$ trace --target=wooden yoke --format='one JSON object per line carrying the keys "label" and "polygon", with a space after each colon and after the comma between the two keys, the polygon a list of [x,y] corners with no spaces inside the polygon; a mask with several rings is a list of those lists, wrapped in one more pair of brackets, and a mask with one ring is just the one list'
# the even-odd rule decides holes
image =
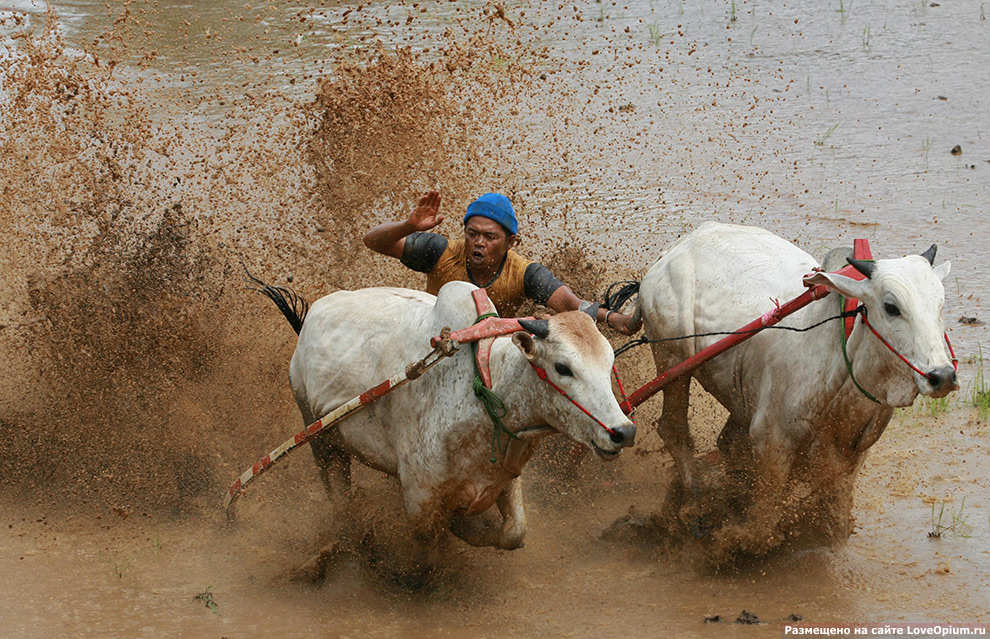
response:
{"label": "wooden yoke", "polygon": [[[859,260],[873,260],[868,240],[864,239],[854,239],[853,258]],[[844,327],[846,338],[850,336],[854,327],[856,318],[855,316],[844,318]],[[855,310],[858,305],[859,300],[852,298],[846,299],[842,311],[847,312]],[[856,271],[848,276],[860,281],[866,278],[862,273]]]}
{"label": "wooden yoke", "polygon": [[[460,330],[451,332],[450,339],[460,344],[474,342],[486,337],[495,337],[525,330],[519,323],[519,319],[534,319],[533,317],[519,318],[506,318],[490,317],[478,323]],[[435,348],[442,340],[441,336],[431,338],[431,346]]]}
{"label": "wooden yoke", "polygon": [[[492,345],[496,336],[485,336],[477,342],[475,350],[477,369],[485,387],[490,389],[492,385],[492,378],[489,365]],[[497,318],[497,311],[486,290],[481,287],[472,292],[478,316],[494,314],[496,317],[491,319]]]}

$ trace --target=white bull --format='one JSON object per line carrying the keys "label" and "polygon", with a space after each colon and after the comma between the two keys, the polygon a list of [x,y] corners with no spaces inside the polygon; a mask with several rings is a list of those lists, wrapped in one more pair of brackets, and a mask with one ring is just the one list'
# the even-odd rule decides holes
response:
{"label": "white bull", "polygon": [[[587,313],[573,311],[525,323],[527,330],[494,341],[491,351],[492,390],[505,402],[504,425],[518,440],[499,433],[493,446],[493,423],[472,388],[475,372],[471,349],[465,344],[458,353],[314,440],[313,447],[330,499],[345,501],[350,493],[350,461],[352,457],[400,480],[404,504],[417,538],[425,542],[436,538],[436,531],[448,527],[469,544],[513,549],[521,545],[527,528],[518,475],[542,436],[558,431],[610,460],[634,441],[635,426],[622,412],[611,390],[612,350]],[[477,316],[468,282],[453,282],[443,287],[437,296],[395,287],[336,292],[317,301],[303,318],[279,304],[300,335],[290,366],[290,384],[306,425],[398,372],[428,353],[430,341],[446,325],[456,330],[473,324]],[[536,375],[530,363],[545,369],[549,378],[612,430],[611,434]],[[462,517],[484,512],[495,502],[503,518],[499,529]]]}
{"label": "white bull", "polygon": [[[859,299],[866,307],[870,323],[890,344],[927,375],[914,373],[858,319],[846,345],[855,380],[850,376],[841,349],[841,332],[838,320],[809,332],[766,330],[693,371],[693,377],[730,412],[718,440],[718,447],[730,468],[748,467],[759,479],[779,488],[803,469],[800,479],[826,487],[853,477],[867,449],[878,440],[896,407],[911,405],[918,394],[941,398],[959,386],[947,351],[941,314],[944,298],[942,282],[951,269],[948,262],[933,267],[935,246],[923,255],[861,263],[856,267],[869,277],[863,281],[824,272],[814,273],[809,283],[825,285],[842,295]],[[808,253],[762,229],[708,222],[673,245],[648,271],[641,284],[640,302],[647,337],[654,339],[737,329],[771,309],[775,300],[786,302],[806,290],[801,280],[820,265]],[[704,469],[696,459],[688,425],[689,375],[663,388],[663,413],[657,427],[690,499],[701,499]],[[714,336],[652,344],[657,370],[665,370],[721,338]],[[838,295],[831,295],[790,316],[780,326],[805,327],[839,313]],[[697,527],[697,503],[680,515]],[[856,381],[880,402],[871,401],[857,386]]]}

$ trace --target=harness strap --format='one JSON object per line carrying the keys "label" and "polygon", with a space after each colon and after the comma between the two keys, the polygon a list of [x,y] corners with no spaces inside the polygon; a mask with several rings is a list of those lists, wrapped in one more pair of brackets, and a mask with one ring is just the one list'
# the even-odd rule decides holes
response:
{"label": "harness strap", "polygon": [[[613,362],[612,371],[618,388],[624,404],[628,403],[628,399],[616,366]],[[633,415],[636,409],[631,409],[627,416],[634,423]]]}
{"label": "harness strap", "polygon": [[[495,335],[485,337],[474,343],[476,370],[480,376],[486,388],[491,388],[493,383],[490,368],[490,361],[491,347],[495,340]],[[479,288],[472,292],[478,316],[476,324],[490,317],[499,317],[496,308],[484,288]]]}
{"label": "harness strap", "polygon": [[[854,239],[853,254],[853,259],[868,261],[872,261],[873,259],[868,239]],[[846,339],[850,336],[855,324],[855,313],[845,319],[844,324],[844,332]],[[854,298],[850,298],[840,307],[843,312],[852,312],[857,308],[859,300]],[[850,274],[850,277],[859,281],[865,280],[865,276],[857,270]]]}
{"label": "harness strap", "polygon": [[[850,378],[863,395],[875,403],[881,404],[883,403],[867,391],[856,379],[854,375],[852,365],[847,352],[847,339],[850,331],[842,326],[841,339],[841,348],[845,364]],[[846,318],[845,323],[852,322],[854,323],[856,314],[862,313],[865,319],[865,306],[858,306],[851,317]],[[840,305],[844,308],[848,308],[849,301],[855,302],[856,300],[847,300],[840,295]]]}
{"label": "harness strap", "polygon": [[[472,383],[473,392],[481,402],[493,425],[491,463],[497,463],[497,452],[506,453],[508,442],[504,448],[500,443],[500,434],[505,433],[512,439],[520,439],[505,426],[502,420],[507,414],[507,409],[502,399],[491,390],[492,379],[489,365],[491,346],[496,337],[490,336],[471,342],[474,357],[475,377]],[[471,292],[479,315],[474,324],[481,322],[491,317],[499,316],[485,289],[479,289]]]}
{"label": "harness strap", "polygon": [[[893,347],[872,325],[869,321],[866,306],[860,305],[853,314],[853,321],[856,314],[862,314],[864,324],[874,335],[878,340],[911,369],[916,373],[928,379],[935,379],[934,375],[921,370]],[[846,335],[843,331],[841,342],[843,355],[849,375],[856,386],[866,397],[879,404],[881,402],[863,388],[854,377],[851,363],[847,354]],[[943,336],[949,351],[954,370],[958,372],[958,362],[947,333],[945,331]]]}
{"label": "harness strap", "polygon": [[616,431],[609,427],[596,417],[551,380],[548,376],[546,370],[530,362],[529,362],[539,378],[549,384],[555,390],[566,398],[575,406],[611,435],[617,435]]}
{"label": "harness strap", "polygon": [[[865,306],[860,305],[857,298],[845,298],[840,295],[840,309],[845,318],[842,324],[841,345],[844,360],[850,378],[862,394],[875,403],[880,404],[883,403],[866,390],[856,379],[853,373],[852,365],[847,352],[847,341],[855,326],[856,316],[862,313],[865,319]],[[853,254],[853,259],[871,261],[873,260],[868,240],[864,239],[854,239]],[[866,279],[865,275],[856,270],[848,276],[859,281]]]}

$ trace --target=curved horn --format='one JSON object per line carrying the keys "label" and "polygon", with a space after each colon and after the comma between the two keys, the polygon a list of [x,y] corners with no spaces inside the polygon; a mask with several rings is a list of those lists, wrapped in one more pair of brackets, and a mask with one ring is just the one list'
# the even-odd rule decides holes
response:
{"label": "curved horn", "polygon": [[921,256],[927,259],[931,265],[933,265],[937,250],[937,244],[932,244],[928,250],[921,254]]}
{"label": "curved horn", "polygon": [[598,313],[600,306],[598,303],[593,303],[586,301],[581,301],[578,310],[585,313],[589,315],[593,321],[597,323],[598,319]]}
{"label": "curved horn", "polygon": [[868,278],[871,277],[875,269],[875,263],[872,261],[859,260],[851,258],[847,258],[846,261],[858,271]]}
{"label": "curved horn", "polygon": [[549,334],[549,325],[548,320],[532,319],[519,319],[518,322],[523,329],[542,339],[546,339]]}

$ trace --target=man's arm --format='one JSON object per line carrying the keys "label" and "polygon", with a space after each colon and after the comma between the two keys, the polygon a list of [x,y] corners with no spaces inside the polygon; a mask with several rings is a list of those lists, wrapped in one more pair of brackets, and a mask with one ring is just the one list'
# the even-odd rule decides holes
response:
{"label": "man's arm", "polygon": [[[631,316],[617,312],[599,308],[597,321],[606,323],[615,330],[624,335],[634,335],[641,326],[641,321],[634,326],[630,325]],[[578,310],[582,300],[572,292],[570,288],[565,285],[559,287],[550,297],[546,304],[547,307],[557,312]]]}
{"label": "man's arm", "polygon": [[[557,279],[546,267],[541,264],[534,262],[527,267],[524,280],[526,295],[538,303],[542,304],[557,312],[579,310],[582,301],[572,290]],[[626,335],[631,335],[639,330],[640,324],[630,327],[630,316],[601,308],[598,311],[597,322],[605,322],[617,331]]]}
{"label": "man's arm", "polygon": [[438,191],[431,191],[420,198],[417,206],[407,220],[383,223],[370,230],[363,238],[364,244],[369,248],[377,252],[401,260],[407,236],[418,231],[427,231],[436,227],[443,221],[444,217],[439,211],[441,197]]}

